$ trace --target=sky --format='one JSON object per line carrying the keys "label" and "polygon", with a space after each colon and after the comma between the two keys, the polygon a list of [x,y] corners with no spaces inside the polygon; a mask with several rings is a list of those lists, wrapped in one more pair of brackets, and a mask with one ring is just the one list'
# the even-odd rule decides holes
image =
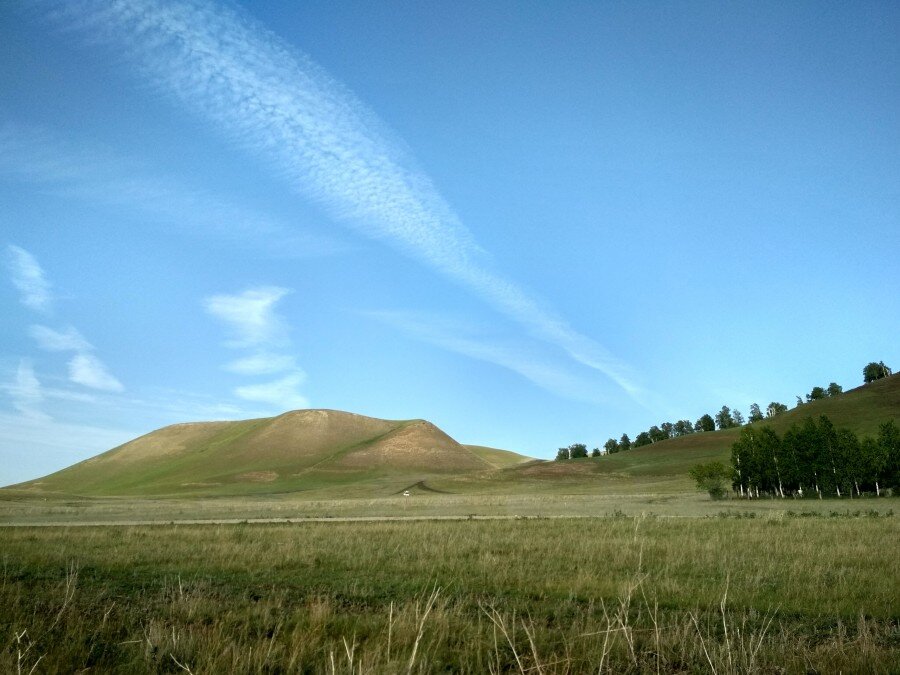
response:
{"label": "sky", "polygon": [[40,0],[0,5],[0,486],[45,475],[167,424],[267,416],[298,408],[328,408],[391,419],[427,418],[458,440],[548,458],[574,441],[593,447],[659,423],[774,401],[790,404],[817,385],[859,386],[867,362],[900,363],[900,5],[893,2],[271,2]]}

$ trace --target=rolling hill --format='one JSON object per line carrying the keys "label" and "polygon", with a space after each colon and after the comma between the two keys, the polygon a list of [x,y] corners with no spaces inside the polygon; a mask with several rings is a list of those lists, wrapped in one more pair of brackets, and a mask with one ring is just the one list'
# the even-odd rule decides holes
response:
{"label": "rolling hill", "polygon": [[48,476],[12,487],[41,491],[91,496],[222,495],[274,493],[349,488],[366,482],[376,493],[391,492],[436,476],[483,472],[529,460],[515,453],[478,446],[463,446],[428,421],[420,420],[390,421],[330,410],[298,410],[275,417],[231,422],[206,422],[170,425]]}
{"label": "rolling hill", "polygon": [[[605,457],[546,462],[538,461],[514,465],[492,475],[473,475],[436,478],[428,484],[446,492],[506,492],[526,489],[536,492],[600,493],[631,492],[662,493],[693,491],[693,482],[687,475],[690,468],[699,463],[717,460],[727,463],[730,459],[730,448],[740,435],[740,427],[719,431],[693,434],[667,440]],[[879,425],[889,420],[900,423],[900,373],[848,391],[835,397],[811,402],[754,424],[773,427],[780,434],[810,416],[827,415],[836,427],[850,429],[861,437],[877,434]]]}
{"label": "rolling hill", "polygon": [[[683,436],[605,457],[560,462],[536,460],[508,451],[473,445],[462,445],[425,420],[388,421],[332,410],[299,410],[274,417],[242,421],[178,424],[160,429],[49,476],[12,487],[19,492],[92,496],[229,496],[300,493],[316,498],[392,496],[404,490],[458,494],[631,494],[663,495],[695,491],[686,473],[695,464],[712,460],[728,461],[731,446],[740,434],[739,428]],[[879,424],[891,419],[900,422],[900,375],[895,375],[832,397],[801,406],[756,424],[771,426],[780,433],[809,416],[827,415],[837,427],[848,427],[860,436],[875,435]]]}

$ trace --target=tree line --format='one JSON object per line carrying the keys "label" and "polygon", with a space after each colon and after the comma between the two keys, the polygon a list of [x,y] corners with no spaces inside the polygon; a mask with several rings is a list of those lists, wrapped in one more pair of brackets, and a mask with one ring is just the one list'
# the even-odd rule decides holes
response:
{"label": "tree line", "polygon": [[800,425],[794,425],[780,437],[771,427],[745,427],[732,447],[730,470],[718,462],[695,466],[690,473],[701,488],[707,490],[713,498],[724,498],[726,481],[730,480],[732,489],[743,497],[752,498],[767,496],[787,497],[824,496],[843,497],[871,493],[880,496],[885,489],[900,490],[900,428],[892,420],[880,425],[877,436],[860,439],[850,429],[836,429],[827,416],[823,415],[816,419],[808,418]]}
{"label": "tree line", "polygon": [[[739,427],[771,418],[788,410],[788,405],[776,401],[768,403],[764,411],[758,403],[752,403],[747,418],[737,409],[733,410],[725,404],[715,415],[704,414],[693,423],[687,419],[653,425],[647,430],[641,432],[632,440],[626,432],[617,440],[613,438],[608,439],[601,448],[595,447],[589,453],[586,444],[578,443],[558,449],[556,460],[561,460],[594,457],[622,452],[685,435]],[[827,387],[815,386],[804,397],[796,396],[796,407],[818,400],[837,396],[843,393],[842,386],[832,381]],[[863,377],[865,384],[891,375],[893,371],[882,362],[871,362],[863,368]]]}

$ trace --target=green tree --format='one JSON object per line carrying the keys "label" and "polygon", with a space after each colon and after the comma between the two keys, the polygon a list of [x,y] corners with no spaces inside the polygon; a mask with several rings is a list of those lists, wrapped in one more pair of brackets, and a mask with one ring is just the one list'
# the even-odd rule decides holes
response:
{"label": "green tree", "polygon": [[565,447],[563,448],[559,448],[557,454],[556,459],[557,461],[566,460],[570,459],[569,448]]}
{"label": "green tree", "polygon": [[654,425],[648,431],[649,436],[652,442],[658,442],[669,438],[668,434],[664,431],[658,426]]}
{"label": "green tree", "polygon": [[763,420],[764,418],[759,405],[757,403],[753,403],[750,407],[750,411],[748,420],[750,424],[756,422]]}
{"label": "green tree", "polygon": [[785,404],[777,402],[772,402],[767,406],[766,415],[768,417],[772,417],[776,415],[787,411],[789,407]]}
{"label": "green tree", "polygon": [[586,445],[582,443],[576,443],[569,446],[569,456],[571,459],[582,458],[588,458],[588,451]]}
{"label": "green tree", "polygon": [[623,434],[619,441],[619,451],[625,451],[629,450],[632,446],[631,440],[627,434]]}
{"label": "green tree", "polygon": [[843,391],[842,386],[832,381],[827,388],[827,395],[830,397],[834,397],[840,395]]}
{"label": "green tree", "polygon": [[734,424],[729,407],[723,405],[720,411],[716,414],[715,423],[718,429],[724,429],[731,428]]}
{"label": "green tree", "polygon": [[882,362],[871,362],[863,368],[864,383],[869,383],[882,378],[890,376],[893,371]]}
{"label": "green tree", "polygon": [[836,455],[841,471],[841,477],[845,490],[852,497],[854,488],[858,496],[861,495],[860,485],[865,483],[866,461],[859,440],[853,432],[847,429],[837,429]]}
{"label": "green tree", "polygon": [[611,454],[619,452],[619,444],[613,438],[609,438],[604,445],[607,454]]}
{"label": "green tree", "polygon": [[873,437],[865,437],[860,443],[859,460],[858,464],[861,476],[860,482],[864,491],[874,491],[879,497],[882,483],[881,472],[886,463],[882,450],[877,438]]}
{"label": "green tree", "polygon": [[653,442],[648,432],[640,432],[636,437],[631,447],[636,448],[648,445]]}
{"label": "green tree", "polygon": [[823,399],[827,397],[827,394],[825,389],[819,386],[814,386],[810,393],[806,395],[806,403],[810,402]]}
{"label": "green tree", "polygon": [[834,492],[838,498],[842,496],[841,487],[843,484],[846,490],[845,468],[842,464],[839,451],[838,432],[827,416],[821,415],[817,423],[819,450],[817,454],[817,463],[821,470],[820,476],[822,489],[827,492]]}
{"label": "green tree", "polygon": [[745,421],[743,415],[739,410],[735,409],[731,415],[733,423],[733,426],[743,426]]}
{"label": "green tree", "polygon": [[893,489],[895,493],[900,489],[900,428],[892,420],[880,425],[878,437],[878,442],[881,458],[879,475],[882,479],[883,485]]}
{"label": "green tree", "polygon": [[695,425],[695,431],[702,432],[707,432],[715,430],[715,422],[712,417],[708,414],[703,414],[697,421]]}
{"label": "green tree", "polygon": [[591,452],[591,457],[594,458],[600,457],[602,454],[601,450],[597,447],[594,447]]}
{"label": "green tree", "polygon": [[674,435],[678,437],[694,433],[694,428],[689,420],[678,420],[674,425],[673,429]]}
{"label": "green tree", "polygon": [[708,492],[711,498],[715,500],[724,499],[727,495],[727,488],[728,472],[725,466],[720,462],[711,462],[709,463],[696,465],[690,469],[689,474],[696,482],[698,489]]}

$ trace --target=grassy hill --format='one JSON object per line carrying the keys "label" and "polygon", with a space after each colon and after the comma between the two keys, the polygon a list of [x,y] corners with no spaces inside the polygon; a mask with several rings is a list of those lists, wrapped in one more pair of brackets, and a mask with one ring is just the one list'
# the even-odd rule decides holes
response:
{"label": "grassy hill", "polygon": [[461,445],[431,423],[423,420],[390,421],[330,410],[300,410],[274,417],[232,422],[208,422],[172,425],[148,434],[54,474],[12,487],[48,492],[96,496],[129,495],[135,496],[199,494],[208,495],[234,495],[326,490],[339,493],[346,488],[359,495],[359,484],[364,482],[373,493],[389,493],[430,477],[495,470],[528,459],[504,450]]}
{"label": "grassy hill", "polygon": [[[416,493],[552,495],[567,494],[662,496],[695,491],[687,473],[694,464],[714,460],[727,461],[740,429],[693,434],[605,457],[560,462],[535,460],[507,451],[473,445],[462,445],[425,420],[388,421],[330,410],[301,410],[274,417],[235,422],[210,422],[174,425],[153,432],[100,455],[43,478],[11,487],[17,492],[95,496],[224,496],[296,494],[317,498],[371,497],[395,495],[407,488]],[[830,398],[801,406],[756,424],[772,426],[780,433],[809,416],[827,415],[837,427],[848,427],[860,436],[875,435],[879,424],[891,419],[900,422],[900,375],[895,375]]]}
{"label": "grassy hill", "polygon": [[[602,493],[667,493],[693,490],[693,484],[686,474],[694,464],[716,460],[729,462],[731,446],[740,435],[740,428],[687,435],[604,457],[562,461],[522,463],[491,474],[448,477],[433,480],[429,485],[447,492],[508,492],[526,489],[536,492]],[[877,434],[879,424],[892,419],[900,424],[900,373],[854,389],[837,396],[806,404],[755,424],[774,428],[779,434],[810,416],[827,415],[837,427],[850,429],[861,437]]]}

